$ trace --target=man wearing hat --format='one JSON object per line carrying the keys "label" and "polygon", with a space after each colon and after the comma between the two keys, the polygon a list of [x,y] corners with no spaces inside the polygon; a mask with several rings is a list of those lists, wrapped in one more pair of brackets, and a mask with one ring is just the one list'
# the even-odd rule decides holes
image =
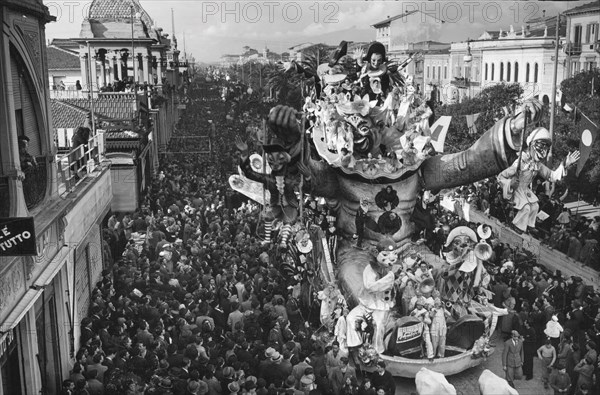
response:
{"label": "man wearing hat", "polygon": [[579,151],[571,152],[557,169],[552,171],[541,162],[546,159],[552,144],[552,138],[550,132],[541,126],[531,132],[527,139],[528,150],[521,153],[521,158],[516,159],[511,166],[500,173],[498,179],[503,186],[504,197],[511,200],[518,212],[512,222],[517,231],[522,232],[535,228],[536,219],[539,209],[538,199],[530,187],[533,180],[539,176],[551,182],[560,181],[566,174],[566,169],[578,161],[580,156]]}
{"label": "man wearing hat", "polygon": [[522,369],[524,358],[523,342],[518,331],[514,330],[511,333],[511,338],[505,342],[502,357],[503,368],[506,374],[506,379],[511,387],[515,388],[513,380],[522,378],[523,373]]}
{"label": "man wearing hat", "polygon": [[569,376],[566,371],[566,365],[564,361],[562,361],[557,364],[557,370],[550,375],[550,380],[549,382],[550,386],[554,391],[554,395],[562,395],[568,393],[571,387],[571,380]]}
{"label": "man wearing hat", "polygon": [[348,357],[344,356],[340,358],[340,366],[334,367],[329,371],[328,378],[333,390],[333,395],[339,395],[341,392],[345,384],[347,379],[352,377],[356,378],[356,373],[355,368],[349,366],[349,361]]}

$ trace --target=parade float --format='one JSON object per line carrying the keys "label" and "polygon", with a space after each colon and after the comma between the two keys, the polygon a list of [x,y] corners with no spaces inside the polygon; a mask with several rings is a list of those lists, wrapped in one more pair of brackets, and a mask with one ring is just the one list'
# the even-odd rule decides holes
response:
{"label": "parade float", "polygon": [[[499,316],[508,313],[487,303],[491,295],[486,264],[491,255],[488,229],[455,228],[447,237],[444,257],[436,256],[414,237],[414,224],[411,219],[417,200],[446,188],[452,188],[497,175],[516,159],[527,117],[537,120],[541,103],[528,101],[528,111],[501,119],[467,150],[451,154],[436,152],[437,125],[431,125],[432,110],[403,69],[412,59],[399,64],[387,60],[384,46],[376,41],[365,50],[347,54],[347,43],[342,42],[329,61],[310,73],[315,82],[312,95],[306,98],[302,112],[281,105],[273,108],[259,137],[260,154],[250,155],[248,145],[240,140],[236,142],[240,155],[239,174],[230,177],[231,187],[264,205],[263,226],[265,243],[276,243],[285,272],[297,280],[297,295],[306,297],[310,287],[320,290],[322,326],[347,350],[362,370],[374,370],[377,360],[385,360],[387,369],[395,376],[414,377],[423,367],[449,376],[477,365],[493,351],[488,341]],[[306,67],[291,67],[286,69],[306,72]],[[277,239],[271,237],[277,229]]]}

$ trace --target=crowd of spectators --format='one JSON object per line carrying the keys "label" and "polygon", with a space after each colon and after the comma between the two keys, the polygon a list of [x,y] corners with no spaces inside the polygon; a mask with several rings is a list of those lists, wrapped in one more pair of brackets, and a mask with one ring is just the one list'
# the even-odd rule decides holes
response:
{"label": "crowd of spectators", "polygon": [[[551,248],[560,251],[568,256],[600,271],[600,215],[590,219],[580,215],[565,206],[564,202],[568,195],[568,191],[563,183],[553,183],[540,179],[536,179],[533,191],[539,198],[540,213],[533,236]],[[487,214],[510,226],[515,215],[516,211],[510,201],[503,198],[501,187],[495,178],[490,179],[457,189],[456,196],[478,210]]]}
{"label": "crowd of spectators", "polygon": [[[265,245],[256,237],[260,211],[259,205],[247,203],[228,189],[227,177],[235,166],[232,141],[239,136],[246,137],[248,125],[265,116],[269,107],[260,102],[243,112],[221,103],[219,83],[198,85],[188,92],[191,103],[178,125],[179,135],[211,135],[214,155],[202,158],[195,154],[171,156],[162,159],[159,171],[139,210],[130,215],[109,217],[103,232],[105,269],[92,294],[89,317],[82,320],[80,341],[71,377],[64,382],[63,394],[116,394],[287,395],[395,395],[395,381],[382,362],[372,375],[362,375],[353,365],[347,350],[317,334],[320,325],[318,303],[311,293],[307,299],[300,294],[300,279],[284,275],[272,245]],[[556,366],[565,361],[570,380],[595,387],[599,394],[598,382],[589,381],[589,366],[582,367],[581,360],[591,361],[592,373],[599,377],[596,359],[600,337],[599,296],[579,278],[566,278],[559,272],[549,273],[528,254],[492,239],[494,252],[489,268],[492,274],[493,304],[510,309],[497,328],[502,337],[517,329],[525,338],[527,365],[548,335],[558,360],[547,365]],[[464,224],[463,218],[447,213],[435,202],[429,212],[435,225],[425,239],[431,250],[438,254],[451,228]],[[559,324],[558,336],[547,330],[548,323]],[[523,370],[529,378],[533,373],[525,365]]]}

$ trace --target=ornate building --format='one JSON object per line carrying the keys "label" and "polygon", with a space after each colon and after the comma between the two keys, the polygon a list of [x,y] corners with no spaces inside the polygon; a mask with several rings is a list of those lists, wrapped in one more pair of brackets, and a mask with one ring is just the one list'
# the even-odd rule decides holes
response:
{"label": "ornate building", "polygon": [[58,393],[62,381],[72,367],[79,334],[79,320],[86,315],[93,286],[100,276],[104,264],[100,223],[110,208],[112,186],[109,168],[103,160],[103,133],[98,133],[67,155],[57,155],[50,105],[47,55],[45,41],[45,24],[54,19],[40,0],[4,0],[0,6],[0,19],[3,27],[0,45],[0,204],[0,217],[10,220],[23,217],[33,219],[33,227],[26,232],[36,240],[36,248],[31,251],[21,250],[18,245],[7,253],[5,248],[15,240],[7,237],[7,228],[3,226],[0,257],[0,394],[15,394]]}

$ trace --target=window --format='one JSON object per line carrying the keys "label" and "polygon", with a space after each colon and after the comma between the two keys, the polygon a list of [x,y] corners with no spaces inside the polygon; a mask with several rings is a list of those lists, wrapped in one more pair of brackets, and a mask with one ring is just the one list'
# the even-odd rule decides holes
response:
{"label": "window", "polygon": [[441,66],[438,66],[438,80],[441,79]]}
{"label": "window", "polygon": [[519,66],[518,62],[515,62],[514,71],[514,82],[518,82],[519,78]]}
{"label": "window", "polygon": [[530,78],[530,64],[528,63],[526,64],[525,77],[525,82],[529,82]]}
{"label": "window", "polygon": [[487,81],[488,77],[488,65],[489,64],[485,63],[484,70],[484,80]]}
{"label": "window", "polygon": [[494,81],[495,77],[495,65],[493,62],[491,65],[491,76],[490,80],[493,81]]}
{"label": "window", "polygon": [[580,71],[580,62],[576,61],[575,60],[572,64],[572,69],[571,74],[574,75],[578,74]]}
{"label": "window", "polygon": [[444,79],[447,79],[447,66],[444,66]]}
{"label": "window", "polygon": [[595,43],[598,39],[598,33],[599,25],[598,23],[595,23],[587,25],[587,35],[586,33],[587,38],[586,42],[592,44]]}
{"label": "window", "polygon": [[436,73],[435,72],[436,70],[434,65],[432,68],[432,79],[436,79],[435,78]]}
{"label": "window", "polygon": [[511,63],[509,62],[507,62],[507,66],[506,79],[507,82],[510,82],[511,78]]}
{"label": "window", "polygon": [[581,49],[582,37],[582,26],[577,24],[574,28],[573,43],[575,47],[574,49],[576,50],[580,50]]}
{"label": "window", "polygon": [[539,68],[537,63],[535,63],[534,68],[534,75],[533,82],[536,83],[538,82],[538,70]]}
{"label": "window", "polygon": [[500,81],[504,81],[504,64],[502,61],[500,64],[500,74],[499,79]]}
{"label": "window", "polygon": [[431,67],[427,66],[427,70],[426,75],[427,78],[430,78],[430,68]]}

